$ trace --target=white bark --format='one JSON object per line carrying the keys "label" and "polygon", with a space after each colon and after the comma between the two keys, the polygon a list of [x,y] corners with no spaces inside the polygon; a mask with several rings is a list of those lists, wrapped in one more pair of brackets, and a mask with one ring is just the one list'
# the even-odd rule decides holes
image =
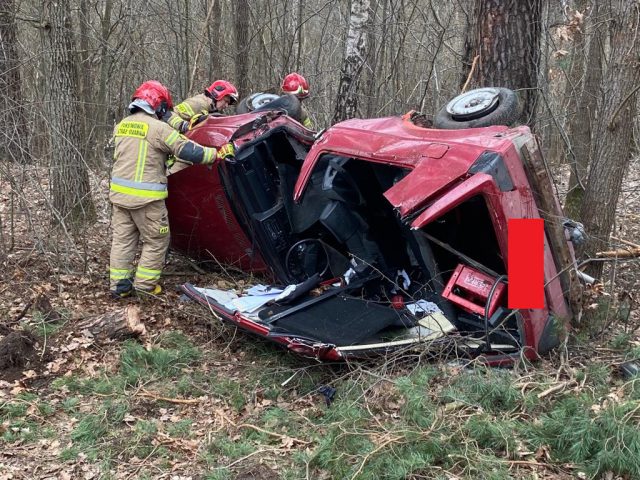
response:
{"label": "white bark", "polygon": [[351,10],[349,20],[349,27],[345,47],[345,55],[342,68],[333,123],[356,116],[359,84],[360,75],[365,63],[368,46],[368,34],[370,15],[370,0],[352,0]]}

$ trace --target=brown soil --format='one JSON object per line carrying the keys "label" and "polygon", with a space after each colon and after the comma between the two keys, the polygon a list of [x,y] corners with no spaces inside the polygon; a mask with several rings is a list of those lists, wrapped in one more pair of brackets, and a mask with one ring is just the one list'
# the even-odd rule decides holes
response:
{"label": "brown soil", "polygon": [[0,341],[0,380],[11,381],[22,377],[22,371],[32,369],[34,365],[41,363],[40,356],[35,347],[37,340],[31,333],[23,331],[12,331]]}
{"label": "brown soil", "polygon": [[234,480],[270,480],[279,478],[277,473],[268,467],[260,464],[256,464],[239,472],[234,478]]}

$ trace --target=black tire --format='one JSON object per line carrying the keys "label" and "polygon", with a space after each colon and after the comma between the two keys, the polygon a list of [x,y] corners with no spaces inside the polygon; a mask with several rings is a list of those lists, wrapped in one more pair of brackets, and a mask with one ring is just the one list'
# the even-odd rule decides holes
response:
{"label": "black tire", "polygon": [[236,112],[239,114],[248,113],[257,109],[264,105],[280,98],[279,95],[269,93],[257,92],[241,100],[236,108]]}
{"label": "black tire", "polygon": [[241,100],[240,101],[236,107],[236,113],[239,114],[243,114],[248,113],[252,110],[248,107],[247,102],[249,98],[250,97],[246,97]]}
{"label": "black tire", "polygon": [[433,120],[434,128],[443,129],[457,129],[476,128],[500,125],[513,126],[520,116],[520,112],[517,94],[512,90],[505,88],[494,88],[497,92],[497,104],[491,105],[487,109],[473,113],[462,115],[453,115],[448,107],[453,103],[465,96],[471,96],[476,92],[486,89],[479,89],[471,91],[456,97],[439,111]]}
{"label": "black tire", "polygon": [[283,96],[257,108],[253,111],[263,111],[280,110],[285,112],[285,114],[299,122],[301,121],[302,109],[300,101],[298,98],[292,95],[283,95]]}

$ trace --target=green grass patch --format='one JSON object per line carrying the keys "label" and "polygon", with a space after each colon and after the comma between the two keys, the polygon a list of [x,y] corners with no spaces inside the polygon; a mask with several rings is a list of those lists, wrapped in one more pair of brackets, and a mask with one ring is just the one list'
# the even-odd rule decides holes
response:
{"label": "green grass patch", "polygon": [[32,319],[27,322],[21,322],[24,328],[40,338],[49,338],[53,336],[65,326],[67,320],[70,316],[68,311],[58,311],[57,313],[61,320],[55,321],[48,320],[47,316],[38,310],[34,311]]}
{"label": "green grass patch", "polygon": [[255,450],[255,444],[249,441],[244,436],[239,439],[233,439],[225,434],[221,434],[212,439],[207,446],[207,454],[205,458],[210,467],[218,467],[249,454]]}
{"label": "green grass patch", "polygon": [[422,428],[427,428],[433,423],[437,409],[437,407],[429,397],[430,389],[430,383],[439,376],[438,370],[432,367],[416,369],[410,376],[398,378],[395,382],[398,390],[405,401],[401,409],[401,413],[408,422]]}
{"label": "green grass patch", "polygon": [[166,426],[167,434],[173,437],[188,438],[191,434],[193,420],[189,419],[184,419]]}
{"label": "green grass patch", "polygon": [[180,375],[184,368],[194,364],[201,358],[201,353],[189,340],[183,333],[174,331],[165,333],[158,339],[157,346],[153,346],[148,350],[138,343],[131,341],[125,343],[120,356],[120,375],[124,378],[127,385],[135,386],[139,384],[167,378],[174,378]]}
{"label": "green grass patch", "polygon": [[238,413],[246,404],[245,392],[246,390],[244,385],[232,379],[226,378],[211,378],[209,388],[211,394],[223,400],[233,407]]}
{"label": "green grass patch", "polygon": [[598,409],[592,409],[593,402],[590,398],[583,396],[566,398],[556,404],[551,411],[541,416],[540,420],[532,425],[529,434],[529,440],[533,446],[548,446],[554,458],[561,462],[569,462],[583,465],[589,474],[598,477],[607,471],[611,471],[617,475],[625,475],[631,478],[640,478],[640,430],[637,426],[640,422],[640,409],[637,401],[631,401]]}
{"label": "green grass patch", "polygon": [[508,418],[498,418],[484,414],[471,416],[463,427],[463,432],[478,445],[481,449],[487,449],[496,451],[510,458],[514,458],[514,453],[517,447],[516,422]]}
{"label": "green grass patch", "polygon": [[29,443],[34,441],[39,438],[44,438],[52,436],[52,430],[44,428],[39,424],[33,421],[20,418],[13,421],[9,422],[1,437],[2,441],[11,444],[20,441],[24,443]]}
{"label": "green grass patch", "polygon": [[625,332],[620,332],[611,339],[609,343],[611,348],[618,350],[625,351],[629,349],[631,340],[633,340],[633,334]]}
{"label": "green grass patch", "polygon": [[77,376],[59,377],[52,382],[52,387],[58,389],[66,388],[69,392],[76,393],[83,395],[89,395],[110,396],[123,393],[126,387],[126,380],[121,376],[111,374],[103,370],[98,377],[82,378]]}
{"label": "green grass patch", "polygon": [[480,407],[487,412],[498,413],[511,411],[518,407],[523,399],[521,392],[514,386],[514,382],[510,372],[503,370],[489,370],[477,369],[472,371],[464,372],[453,378],[441,394],[441,400],[445,402],[459,402],[466,405]]}

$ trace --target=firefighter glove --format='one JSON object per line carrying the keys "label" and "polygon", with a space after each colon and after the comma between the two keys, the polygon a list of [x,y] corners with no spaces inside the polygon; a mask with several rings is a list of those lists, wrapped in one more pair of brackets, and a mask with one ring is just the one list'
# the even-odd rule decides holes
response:
{"label": "firefighter glove", "polygon": [[226,159],[235,155],[235,149],[233,143],[227,143],[219,148],[217,152],[217,158],[220,160]]}
{"label": "firefighter glove", "polygon": [[198,113],[191,117],[191,118],[188,125],[188,129],[191,130],[197,126],[198,124],[206,119],[208,115],[202,113]]}

